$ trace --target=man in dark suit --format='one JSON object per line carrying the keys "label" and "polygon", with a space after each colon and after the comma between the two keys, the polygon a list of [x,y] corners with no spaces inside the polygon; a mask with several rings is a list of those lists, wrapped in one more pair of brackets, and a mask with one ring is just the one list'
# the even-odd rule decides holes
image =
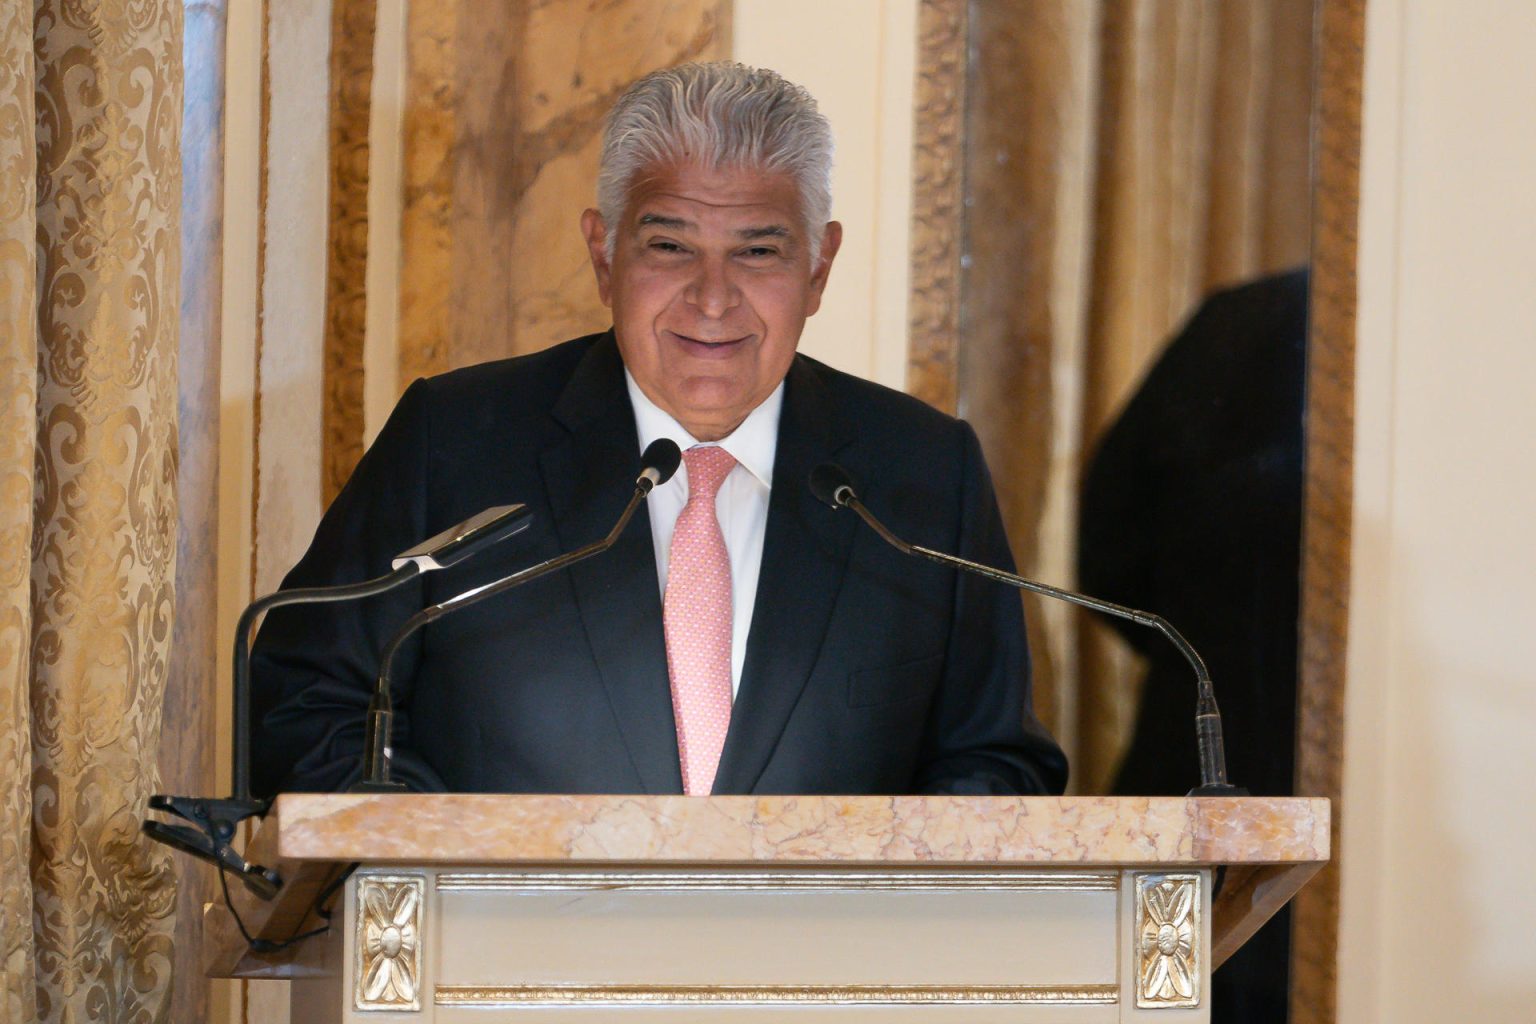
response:
{"label": "man in dark suit", "polygon": [[602,300],[613,310],[614,328],[531,356],[468,368],[413,384],[331,509],[285,587],[377,576],[396,553],[488,506],[524,501],[534,512],[530,530],[475,559],[364,603],[272,612],[255,648],[256,790],[341,788],[357,777],[365,706],[378,669],[377,651],[416,609],[605,535],[632,492],[641,449],[653,436],[672,436],[686,452],[679,476],[654,492],[614,548],[601,556],[436,621],[405,644],[395,670],[394,774],[415,789],[524,792],[759,793],[1059,793],[1066,779],[1063,755],[1029,710],[1027,657],[1017,592],[899,555],[847,514],[819,505],[805,485],[811,468],[834,459],[864,482],[864,498],[912,541],[1005,567],[1011,562],[986,467],[971,428],[900,394],[843,374],[795,353],[804,319],[816,311],[842,231],[829,217],[830,131],[808,94],[771,73],[730,65],[694,65],[649,75],[619,100],[606,131],[597,208],[581,218]]}

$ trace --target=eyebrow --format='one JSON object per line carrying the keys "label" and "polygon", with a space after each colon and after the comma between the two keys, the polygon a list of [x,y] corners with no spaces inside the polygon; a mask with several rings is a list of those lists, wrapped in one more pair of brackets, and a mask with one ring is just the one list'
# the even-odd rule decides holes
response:
{"label": "eyebrow", "polygon": [[692,223],[682,218],[665,216],[658,214],[645,214],[640,217],[638,224],[643,227],[653,225],[674,229],[681,229],[693,226]]}
{"label": "eyebrow", "polygon": [[737,232],[739,236],[748,240],[769,237],[790,237],[791,233],[788,227],[781,225],[769,225],[765,226],[744,228]]}
{"label": "eyebrow", "polygon": [[[761,238],[789,238],[792,233],[786,225],[770,224],[739,229],[736,233],[743,240],[753,240]],[[642,215],[638,222],[639,226],[657,226],[674,230],[684,230],[698,227],[693,222],[682,218],[651,213]]]}

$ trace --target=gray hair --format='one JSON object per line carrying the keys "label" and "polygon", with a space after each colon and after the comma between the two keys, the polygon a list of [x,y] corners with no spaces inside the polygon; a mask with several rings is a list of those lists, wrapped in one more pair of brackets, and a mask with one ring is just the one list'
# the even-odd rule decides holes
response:
{"label": "gray hair", "polygon": [[797,184],[814,263],[819,254],[823,228],[830,219],[833,142],[830,125],[806,90],[771,71],[726,61],[710,63],[692,63],[657,71],[640,79],[621,96],[608,116],[604,134],[597,188],[598,210],[607,228],[606,245],[611,258],[616,234],[635,176],[650,167],[693,162],[707,168],[733,167],[792,174]]}

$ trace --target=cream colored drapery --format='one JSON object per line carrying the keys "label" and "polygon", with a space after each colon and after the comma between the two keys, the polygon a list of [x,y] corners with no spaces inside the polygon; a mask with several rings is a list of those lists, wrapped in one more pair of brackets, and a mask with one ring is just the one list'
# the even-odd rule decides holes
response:
{"label": "cream colored drapery", "polygon": [[167,1019],[175,891],[169,855],[138,832],[147,796],[157,788],[156,756],[171,634],[176,530],[176,369],[182,85],[180,0],[7,0],[0,8],[0,533],[0,987],[0,1015],[7,1021],[154,1021]]}
{"label": "cream colored drapery", "polygon": [[[965,255],[956,377],[959,409],[977,428],[993,472],[1016,557],[1027,576],[1071,582],[1080,472],[1097,442],[1176,329],[1209,291],[1307,262],[1310,224],[1309,133],[1312,69],[1312,0],[985,0],[925,0],[924,9],[964,11],[972,55],[967,72]],[[1057,603],[1030,599],[1031,641],[1036,658],[1037,707],[1072,753],[1074,787],[1099,793],[1112,777],[1135,717],[1139,671],[1127,647],[1106,628]],[[914,391],[942,393],[922,363],[914,362]]]}
{"label": "cream colored drapery", "polygon": [[[1209,292],[1307,263],[1311,221],[1310,122],[1312,91],[1313,0],[1240,0],[1211,4],[1196,0],[1124,0],[1104,6],[1101,39],[1095,241],[1087,331],[1083,423],[1084,452],[1089,454],[1182,322]],[[1082,617],[1078,734],[1089,786],[1108,785],[1129,736],[1138,699],[1123,683],[1141,674],[1125,644],[1100,622]]]}

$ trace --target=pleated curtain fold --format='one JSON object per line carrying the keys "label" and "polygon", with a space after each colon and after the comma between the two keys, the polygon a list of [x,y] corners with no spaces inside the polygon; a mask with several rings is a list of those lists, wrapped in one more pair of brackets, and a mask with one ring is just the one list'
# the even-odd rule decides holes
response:
{"label": "pleated curtain fold", "polygon": [[156,788],[162,697],[169,668],[177,527],[177,346],[180,262],[181,0],[9,0],[0,7],[0,956],[0,1017],[7,1021],[155,1021],[169,1019],[175,886],[170,855],[139,834],[147,798]]}
{"label": "pleated curtain fold", "polygon": [[[975,424],[992,470],[1016,558],[1026,574],[1065,583],[1073,579],[1079,475],[1097,443],[1178,327],[1209,291],[1306,263],[1309,257],[1312,0],[985,0],[924,0],[924,10],[964,12],[972,55],[966,71],[965,260],[960,299],[958,372],[953,372],[959,412]],[[1027,602],[1038,711],[1068,744],[1078,791],[1099,793],[1112,777],[1136,717],[1140,668],[1129,648],[1104,626],[1059,603],[1029,598]],[[948,382],[917,364],[913,390],[926,395],[945,394]]]}

